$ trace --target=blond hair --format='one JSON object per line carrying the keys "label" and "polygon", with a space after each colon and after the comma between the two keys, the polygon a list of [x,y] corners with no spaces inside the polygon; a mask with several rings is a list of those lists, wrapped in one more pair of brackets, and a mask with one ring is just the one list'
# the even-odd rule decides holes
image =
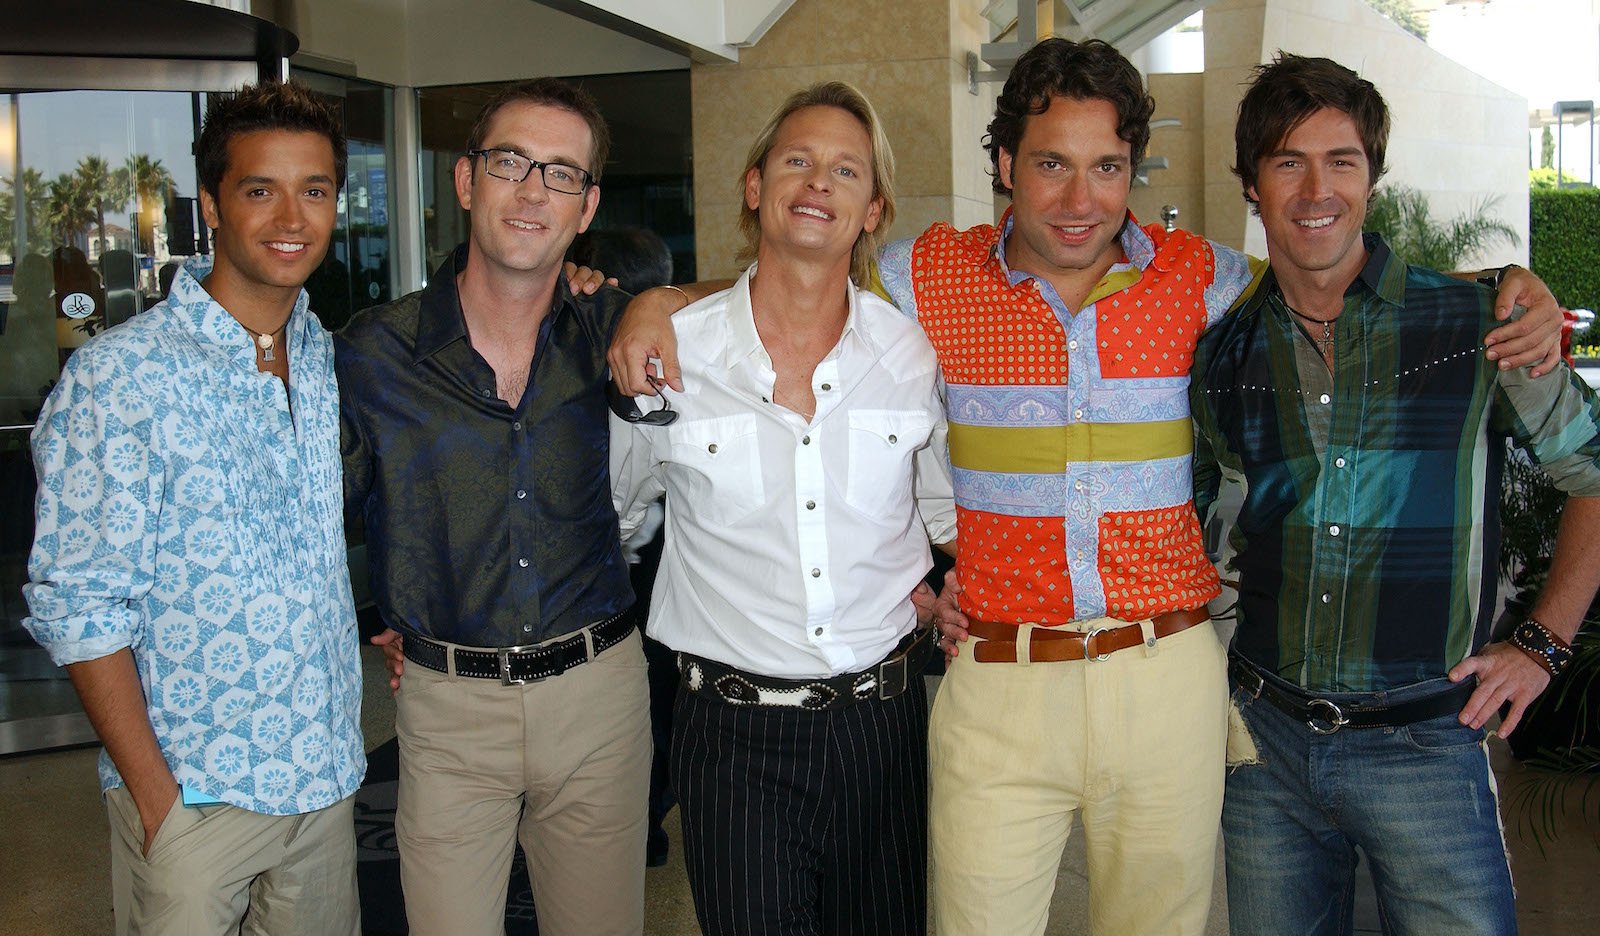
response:
{"label": "blond hair", "polygon": [[883,202],[879,220],[874,230],[860,232],[852,249],[851,277],[859,285],[868,284],[873,263],[896,213],[893,186],[894,157],[881,123],[872,105],[858,89],[843,81],[827,81],[796,91],[774,112],[752,145],[738,180],[740,211],[738,227],[746,242],[735,259],[740,266],[746,266],[755,259],[761,235],[759,213],[745,201],[745,180],[751,170],[760,171],[776,141],[778,130],[786,119],[802,109],[817,106],[838,108],[856,118],[867,132],[872,148],[873,198]]}

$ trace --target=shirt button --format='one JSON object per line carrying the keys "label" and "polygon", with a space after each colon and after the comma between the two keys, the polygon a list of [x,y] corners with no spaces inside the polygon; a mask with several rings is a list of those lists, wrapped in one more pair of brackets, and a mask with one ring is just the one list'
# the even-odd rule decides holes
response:
{"label": "shirt button", "polygon": [[1342,468],[1346,466],[1346,460],[1343,456],[1335,458],[1335,467]]}
{"label": "shirt button", "polygon": [[525,499],[527,495],[526,490],[520,489],[516,491],[516,498],[520,500]]}
{"label": "shirt button", "polygon": [[1074,483],[1075,489],[1079,491],[1083,490],[1085,486],[1083,481],[1079,480]]}
{"label": "shirt button", "polygon": [[1321,599],[1322,603],[1327,604],[1331,603],[1331,594],[1325,593],[1321,595]]}
{"label": "shirt button", "polygon": [[809,435],[803,437],[802,444],[809,445],[811,441],[811,439]]}
{"label": "shirt button", "polygon": [[821,574],[820,568],[813,568],[810,573],[813,578],[819,578]]}
{"label": "shirt button", "polygon": [[814,631],[814,635],[819,637],[823,635],[824,631],[823,627],[817,627]]}
{"label": "shirt button", "polygon": [[1340,535],[1341,529],[1339,525],[1335,524],[1329,526],[1329,535],[1336,537]]}
{"label": "shirt button", "polygon": [[1077,350],[1078,346],[1078,342],[1075,340],[1071,340],[1068,344],[1069,350]]}
{"label": "shirt button", "polygon": [[897,435],[891,433],[887,438],[889,443],[893,444],[897,443]]}
{"label": "shirt button", "polygon": [[1328,404],[1331,402],[1331,398],[1330,394],[1322,393],[1319,398],[1320,403],[1324,404]]}
{"label": "shirt button", "polygon": [[481,394],[484,398],[488,398],[492,396],[492,391],[489,389],[481,389]]}
{"label": "shirt button", "polygon": [[806,510],[814,510],[816,506],[816,502],[813,500],[808,500],[805,504]]}
{"label": "shirt button", "polygon": [[534,629],[532,624],[525,624],[522,629],[525,632],[530,632]]}
{"label": "shirt button", "polygon": [[518,563],[519,567],[523,568],[527,568],[530,564],[528,559],[524,557],[518,559]]}
{"label": "shirt button", "polygon": [[718,445],[714,443],[708,444],[708,453],[715,454],[718,450]]}
{"label": "shirt button", "polygon": [[824,383],[820,385],[820,390],[827,391],[831,390],[831,383]]}
{"label": "shirt button", "polygon": [[513,423],[513,430],[520,432],[522,429],[522,424],[519,420]]}
{"label": "shirt button", "polygon": [[1083,418],[1083,409],[1074,409],[1074,418],[1080,420]]}

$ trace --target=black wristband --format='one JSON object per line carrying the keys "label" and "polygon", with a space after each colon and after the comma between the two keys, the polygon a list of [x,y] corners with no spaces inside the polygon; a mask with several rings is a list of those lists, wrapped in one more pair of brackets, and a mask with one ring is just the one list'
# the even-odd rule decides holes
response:
{"label": "black wristband", "polygon": [[1572,648],[1541,623],[1530,617],[1515,627],[1507,640],[1510,644],[1533,658],[1551,674],[1552,678],[1560,675],[1573,660],[1574,653]]}
{"label": "black wristband", "polygon": [[1482,270],[1476,278],[1476,282],[1482,285],[1498,291],[1506,275],[1511,270],[1519,267],[1515,264],[1508,264],[1497,269],[1490,269]]}

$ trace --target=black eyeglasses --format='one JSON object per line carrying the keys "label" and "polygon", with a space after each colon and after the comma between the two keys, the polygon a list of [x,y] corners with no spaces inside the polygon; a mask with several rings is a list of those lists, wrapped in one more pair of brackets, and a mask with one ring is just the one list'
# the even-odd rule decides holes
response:
{"label": "black eyeglasses", "polygon": [[677,411],[673,410],[660,381],[650,376],[651,385],[656,388],[662,408],[643,413],[639,408],[636,398],[624,395],[616,387],[614,383],[608,380],[606,386],[608,404],[612,412],[628,423],[652,426],[665,426],[674,423],[679,415]]}
{"label": "black eyeglasses", "polygon": [[546,163],[531,159],[519,153],[502,149],[480,149],[466,151],[468,157],[484,157],[485,170],[489,175],[514,183],[521,183],[536,168],[541,171],[544,185],[551,191],[567,194],[582,194],[593,181],[591,173],[581,168],[560,163]]}

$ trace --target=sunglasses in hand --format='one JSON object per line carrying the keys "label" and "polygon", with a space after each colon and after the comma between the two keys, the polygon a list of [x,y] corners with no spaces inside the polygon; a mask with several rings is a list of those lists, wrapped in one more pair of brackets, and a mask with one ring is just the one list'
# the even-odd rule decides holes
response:
{"label": "sunglasses in hand", "polygon": [[612,382],[608,381],[606,387],[608,404],[612,412],[628,423],[652,426],[664,426],[672,424],[678,417],[678,412],[672,409],[670,402],[666,396],[662,382],[653,377],[648,377],[650,383],[656,390],[662,405],[660,409],[644,412],[640,410],[636,398],[627,396],[621,393]]}

